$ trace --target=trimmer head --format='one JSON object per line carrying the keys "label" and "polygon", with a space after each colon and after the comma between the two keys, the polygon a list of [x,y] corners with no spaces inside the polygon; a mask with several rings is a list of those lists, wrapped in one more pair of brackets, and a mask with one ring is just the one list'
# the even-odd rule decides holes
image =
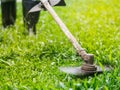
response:
{"label": "trimmer head", "polygon": [[83,70],[82,67],[83,66],[79,67],[62,67],[58,68],[61,69],[59,70],[68,74],[69,74],[77,76],[87,76],[97,74],[103,73],[105,71],[109,71],[112,70],[108,67],[104,67],[104,69],[103,69],[99,66],[95,66],[96,68],[96,70],[91,71]]}

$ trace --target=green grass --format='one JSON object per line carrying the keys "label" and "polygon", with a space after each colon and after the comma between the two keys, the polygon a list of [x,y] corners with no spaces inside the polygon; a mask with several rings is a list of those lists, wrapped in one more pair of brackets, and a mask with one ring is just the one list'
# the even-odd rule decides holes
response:
{"label": "green grass", "polygon": [[[17,10],[18,8],[16,24],[15,25],[5,29],[2,29],[2,23],[0,20],[0,30],[1,28],[0,35],[0,90],[119,90],[120,88],[120,60],[119,62],[120,56],[120,12],[120,3],[119,5],[120,0],[76,0],[78,1],[72,0],[66,0],[67,6],[65,7],[54,7],[55,10],[70,30],[71,32],[86,51],[95,55],[95,64],[106,64],[114,67],[113,71],[109,73],[104,72],[104,73],[98,76],[83,78],[76,78],[75,76],[67,75],[59,71],[57,67],[64,66],[77,66],[81,65],[82,61],[80,57],[76,55],[76,51],[55,22],[52,18],[47,11],[42,11],[40,17],[39,22],[37,25],[37,35],[32,37],[26,36],[23,24],[21,3],[17,3]],[[1,12],[0,15],[1,17]]]}

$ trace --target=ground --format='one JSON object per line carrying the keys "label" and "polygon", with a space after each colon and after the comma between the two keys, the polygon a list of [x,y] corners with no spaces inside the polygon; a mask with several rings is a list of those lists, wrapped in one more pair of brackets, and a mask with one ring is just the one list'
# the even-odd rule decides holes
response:
{"label": "ground", "polygon": [[[75,50],[64,34],[47,11],[42,11],[40,17],[39,21],[37,25],[37,35],[31,37],[27,35],[23,24],[22,13],[21,2],[17,3],[17,18],[15,26],[10,27],[5,29],[2,28],[2,23],[0,20],[0,30],[1,28],[0,37],[0,90],[12,90],[16,89],[21,90],[119,90],[120,88],[119,83],[120,85],[120,60],[119,62],[120,56],[120,38],[119,40],[120,34],[120,3],[119,5],[120,0],[80,0],[74,1],[76,0],[66,0],[67,6],[65,7],[54,7],[55,10],[69,29],[70,31],[75,37],[81,46],[89,53],[94,54],[95,58],[95,64],[100,65],[108,65],[114,68],[110,73],[104,72],[103,74],[97,75],[93,77],[78,78],[74,76],[60,72],[58,68],[61,66],[80,66],[83,62],[81,58],[77,55]],[[1,17],[1,12],[0,15]]]}

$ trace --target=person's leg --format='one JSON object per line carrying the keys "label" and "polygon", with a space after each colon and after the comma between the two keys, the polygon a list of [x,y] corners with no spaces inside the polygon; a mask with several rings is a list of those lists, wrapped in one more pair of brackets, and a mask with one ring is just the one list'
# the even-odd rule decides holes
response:
{"label": "person's leg", "polygon": [[26,27],[29,32],[29,34],[36,34],[36,25],[38,21],[39,17],[39,12],[35,12],[31,13],[28,14],[29,10],[37,4],[40,2],[33,0],[35,1],[31,0],[22,0],[23,12],[23,20],[24,18],[25,29]]}
{"label": "person's leg", "polygon": [[8,27],[6,26],[14,25],[16,18],[16,0],[12,0],[14,1],[5,2],[1,2],[1,7],[2,11],[1,9],[2,13],[2,21],[3,27]]}

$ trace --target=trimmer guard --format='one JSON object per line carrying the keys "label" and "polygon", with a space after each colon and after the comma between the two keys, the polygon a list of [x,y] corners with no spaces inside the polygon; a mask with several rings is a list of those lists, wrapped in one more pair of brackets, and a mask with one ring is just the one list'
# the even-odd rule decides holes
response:
{"label": "trimmer guard", "polygon": [[81,76],[94,75],[95,73],[98,74],[103,73],[105,71],[110,71],[111,69],[110,68],[105,66],[103,69],[99,66],[97,66],[96,65],[97,69],[96,71],[86,71],[81,69],[81,67],[62,67],[58,68],[61,69],[59,70],[68,74],[69,74],[77,76]]}

